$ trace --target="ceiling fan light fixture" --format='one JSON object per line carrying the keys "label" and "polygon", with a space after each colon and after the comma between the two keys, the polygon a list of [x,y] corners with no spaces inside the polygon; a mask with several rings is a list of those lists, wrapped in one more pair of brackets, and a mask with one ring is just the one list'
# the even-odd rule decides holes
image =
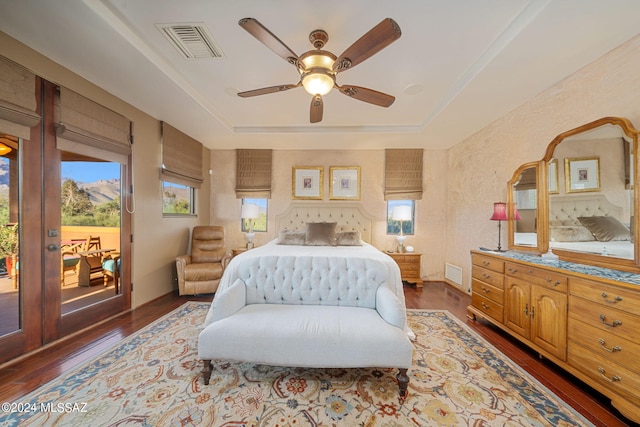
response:
{"label": "ceiling fan light fixture", "polygon": [[333,65],[336,59],[335,55],[330,52],[319,50],[315,50],[306,53],[300,57],[300,65],[301,81],[303,86],[308,93],[312,95],[319,95],[323,96],[329,93],[332,89],[335,83],[335,74],[333,71]]}
{"label": "ceiling fan light fixture", "polygon": [[312,95],[319,95],[323,96],[329,93],[332,89],[335,83],[335,78],[323,70],[313,70],[302,75],[302,85],[307,92]]}

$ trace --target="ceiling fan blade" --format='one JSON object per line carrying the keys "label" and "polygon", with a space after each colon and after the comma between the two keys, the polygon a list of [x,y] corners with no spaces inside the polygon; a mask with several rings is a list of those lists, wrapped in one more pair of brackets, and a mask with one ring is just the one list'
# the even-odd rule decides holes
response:
{"label": "ceiling fan blade", "polygon": [[296,65],[299,56],[287,46],[276,36],[260,23],[260,22],[253,18],[244,18],[239,20],[238,24],[271,50],[291,64]]}
{"label": "ceiling fan blade", "polygon": [[384,107],[388,107],[392,105],[395,100],[395,97],[378,91],[358,86],[346,85],[338,86],[336,85],[341,93],[355,99],[379,106]]}
{"label": "ceiling fan blade", "polygon": [[396,40],[400,38],[401,34],[401,30],[398,24],[392,18],[386,18],[350,46],[346,51],[341,54],[335,62],[333,67],[334,71],[339,72],[352,68],[375,54]]}
{"label": "ceiling fan blade", "polygon": [[298,87],[301,84],[287,84],[285,85],[281,85],[262,88],[248,91],[240,92],[237,95],[244,98],[262,95],[284,91]]}
{"label": "ceiling fan blade", "polygon": [[321,121],[323,117],[323,98],[319,95],[315,95],[312,99],[311,103],[310,112],[310,123],[316,123]]}

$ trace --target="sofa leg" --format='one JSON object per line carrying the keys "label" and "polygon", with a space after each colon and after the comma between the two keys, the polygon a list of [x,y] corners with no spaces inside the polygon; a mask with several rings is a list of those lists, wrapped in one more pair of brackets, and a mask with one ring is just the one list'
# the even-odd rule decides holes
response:
{"label": "sofa leg", "polygon": [[409,381],[409,377],[407,374],[408,369],[404,368],[399,368],[399,371],[396,377],[399,387],[399,394],[402,401],[407,397],[407,392]]}
{"label": "sofa leg", "polygon": [[212,365],[211,360],[203,360],[203,368],[202,373],[205,385],[209,385],[210,379],[212,372]]}

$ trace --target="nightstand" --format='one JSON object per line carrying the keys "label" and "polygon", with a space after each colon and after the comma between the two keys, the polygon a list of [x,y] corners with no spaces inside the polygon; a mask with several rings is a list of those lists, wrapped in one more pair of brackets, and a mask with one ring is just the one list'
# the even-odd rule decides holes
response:
{"label": "nightstand", "polygon": [[232,249],[232,258],[248,250],[246,247],[241,247],[243,248],[236,248]]}
{"label": "nightstand", "polygon": [[414,284],[418,287],[422,287],[423,283],[420,272],[421,258],[421,253],[401,253],[385,252],[392,257],[399,266],[402,280]]}

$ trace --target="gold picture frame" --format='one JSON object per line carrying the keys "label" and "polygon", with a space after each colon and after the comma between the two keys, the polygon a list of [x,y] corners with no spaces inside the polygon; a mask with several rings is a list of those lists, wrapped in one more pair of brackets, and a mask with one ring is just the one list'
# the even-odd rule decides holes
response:
{"label": "gold picture frame", "polygon": [[361,173],[361,166],[330,166],[330,173],[329,181],[330,189],[330,200],[360,200],[361,196],[361,181],[360,177]]}
{"label": "gold picture frame", "polygon": [[565,189],[566,193],[586,192],[596,192],[600,190],[599,157],[582,157],[578,158],[565,158]]}
{"label": "gold picture frame", "polygon": [[292,199],[297,200],[323,200],[324,178],[324,168],[321,166],[294,166],[292,169]]}

